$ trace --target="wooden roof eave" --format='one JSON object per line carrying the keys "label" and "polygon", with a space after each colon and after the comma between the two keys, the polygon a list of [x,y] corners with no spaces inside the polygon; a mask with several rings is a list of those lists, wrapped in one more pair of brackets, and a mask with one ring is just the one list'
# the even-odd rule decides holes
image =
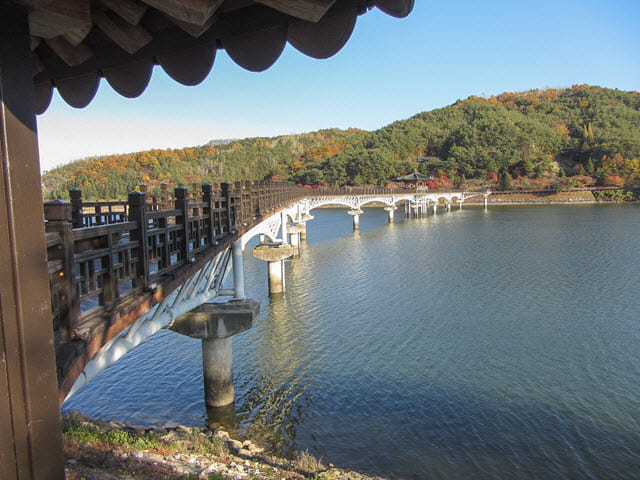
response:
{"label": "wooden roof eave", "polygon": [[[213,65],[217,48],[224,48],[232,59],[242,67],[251,71],[262,71],[270,67],[279,57],[287,42],[303,53],[314,58],[327,58],[337,53],[348,40],[354,27],[357,16],[375,5],[393,15],[413,8],[413,0],[336,0],[306,0],[301,3],[317,7],[313,15],[322,10],[324,14],[316,23],[283,13],[291,0],[270,0],[259,3],[236,0],[233,4],[226,0],[216,13],[216,18],[206,30],[198,36],[191,35],[174,22],[163,21],[159,12],[147,11],[142,23],[161,26],[153,33],[150,41],[133,53],[128,53],[115,42],[111,42],[103,32],[92,30],[78,46],[90,49],[86,59],[71,66],[54,49],[55,43],[51,41],[34,42],[34,62],[38,72],[33,76],[36,89],[37,112],[42,113],[47,109],[52,96],[52,89],[57,88],[67,103],[78,108],[86,106],[96,93],[100,78],[104,77],[117,92],[126,97],[136,97],[144,91],[151,77],[153,66],[159,64],[174,80],[186,85],[198,84],[207,77]],[[272,8],[277,3],[280,9]]]}

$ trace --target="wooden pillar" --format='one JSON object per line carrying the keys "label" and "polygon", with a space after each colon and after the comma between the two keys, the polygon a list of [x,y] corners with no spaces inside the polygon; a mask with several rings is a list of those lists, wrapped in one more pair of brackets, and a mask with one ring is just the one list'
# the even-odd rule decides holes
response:
{"label": "wooden pillar", "polygon": [[208,183],[202,184],[202,200],[206,205],[203,210],[203,214],[206,218],[206,224],[207,226],[205,234],[206,236],[206,244],[211,248],[214,244],[215,238],[214,225],[213,206],[213,202],[212,185]]}
{"label": "wooden pillar", "polygon": [[82,191],[79,189],[70,189],[69,193],[71,201],[72,217],[72,222],[73,228],[83,228],[83,208]]}
{"label": "wooden pillar", "polygon": [[221,186],[222,195],[225,200],[226,205],[226,209],[227,225],[225,226],[226,234],[230,235],[236,233],[236,222],[238,206],[235,202],[235,198],[229,183],[223,182]]}
{"label": "wooden pillar", "polygon": [[[48,233],[58,233],[62,239],[58,249],[48,251],[48,261],[62,261],[62,269],[57,277],[51,281],[56,282],[60,290],[58,312],[59,318],[54,320],[54,330],[60,328],[65,334],[61,337],[66,341],[71,340],[80,314],[80,307],[77,289],[75,287],[74,247],[72,226],[72,204],[61,200],[55,200],[44,204],[44,214],[47,222],[44,230]],[[57,320],[60,325],[55,325]]]}
{"label": "wooden pillar", "polygon": [[134,288],[140,289],[148,287],[148,274],[149,272],[147,250],[147,229],[146,206],[146,194],[141,192],[131,192],[128,196],[128,202],[129,220],[137,223],[137,228],[130,233],[131,240],[138,243],[135,252],[138,260],[135,265],[136,270],[133,284]]}
{"label": "wooden pillar", "polygon": [[179,254],[181,261],[185,264],[190,263],[189,246],[190,241],[189,236],[190,229],[189,222],[189,218],[188,201],[189,197],[187,189],[184,187],[178,187],[174,189],[175,201],[175,209],[181,211],[182,215],[176,218],[176,223],[182,227],[179,235],[183,236],[183,240]]}
{"label": "wooden pillar", "polygon": [[49,283],[47,265],[35,108],[27,8],[7,2],[0,4],[0,266],[0,402],[0,461],[2,478],[39,479],[64,479],[64,473]]}

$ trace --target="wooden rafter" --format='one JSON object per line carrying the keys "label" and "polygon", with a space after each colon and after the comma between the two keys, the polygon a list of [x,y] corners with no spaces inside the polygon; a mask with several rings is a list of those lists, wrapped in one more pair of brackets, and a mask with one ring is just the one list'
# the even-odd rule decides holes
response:
{"label": "wooden rafter", "polygon": [[142,3],[134,0],[101,0],[101,3],[130,24],[133,25],[137,25],[142,19],[148,7]]}
{"label": "wooden rafter", "polygon": [[46,41],[47,44],[68,66],[73,67],[82,64],[91,57],[92,57],[93,53],[90,48],[83,44],[76,46],[74,46],[61,36],[59,36]]}
{"label": "wooden rafter", "polygon": [[152,41],[153,37],[145,28],[139,25],[132,25],[115,15],[111,15],[107,12],[95,12],[93,18],[96,26],[125,51],[131,54],[136,52]]}
{"label": "wooden rafter", "polygon": [[89,24],[76,29],[70,31],[64,34],[63,33],[63,37],[70,43],[74,46],[80,45],[84,40],[91,30],[92,26],[93,25]]}
{"label": "wooden rafter", "polygon": [[153,64],[159,64],[178,82],[190,85],[200,82],[209,72],[217,49],[224,48],[232,59],[245,68],[254,71],[261,71],[269,67],[279,56],[286,42],[313,58],[327,58],[335,54],[348,41],[357,17],[373,5],[392,15],[402,17],[411,11],[415,0],[13,0],[27,6],[31,21],[31,44],[33,59],[33,79],[37,92],[37,110],[40,114],[46,109],[52,88],[57,88],[71,105],[81,106],[90,101],[100,77],[105,77],[120,94],[127,96],[138,96],[148,83]]}
{"label": "wooden rafter", "polygon": [[155,8],[160,11],[172,17],[185,22],[198,25],[202,25],[207,22],[220,5],[222,4],[223,0],[144,0],[144,3]]}
{"label": "wooden rafter", "polygon": [[335,2],[335,0],[254,0],[265,5],[297,18],[312,22],[318,22]]}
{"label": "wooden rafter", "polygon": [[91,25],[91,19],[89,2],[79,2],[75,0],[56,0],[52,1],[34,0],[23,0],[19,3],[26,4],[29,8],[29,27],[31,35],[47,39],[53,38],[73,30]]}
{"label": "wooden rafter", "polygon": [[193,37],[198,38],[204,33],[215,23],[217,19],[216,15],[212,15],[203,25],[199,25],[191,23],[185,22],[176,18],[169,17],[170,21],[174,24]]}

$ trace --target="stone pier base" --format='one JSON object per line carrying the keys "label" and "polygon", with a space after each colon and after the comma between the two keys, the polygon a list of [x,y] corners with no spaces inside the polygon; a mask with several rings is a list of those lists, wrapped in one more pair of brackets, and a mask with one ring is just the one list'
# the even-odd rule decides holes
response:
{"label": "stone pier base", "polygon": [[291,257],[294,253],[294,247],[290,244],[264,244],[256,246],[253,252],[254,257],[268,262],[269,294],[281,293],[285,291],[284,259]]}
{"label": "stone pier base", "polygon": [[222,407],[233,403],[235,396],[233,378],[232,351],[232,337],[225,338],[214,338],[202,339],[202,353],[205,403],[207,407]]}
{"label": "stone pier base", "polygon": [[268,262],[268,279],[269,293],[273,294],[285,292],[286,286],[284,267],[284,259],[280,260],[272,261]]}
{"label": "stone pier base", "polygon": [[347,213],[353,217],[353,229],[355,230],[359,230],[359,218],[362,213],[363,215],[363,211],[361,209],[357,209],[355,210],[351,210],[347,212]]}
{"label": "stone pier base", "polygon": [[384,210],[388,212],[388,219],[389,223],[393,223],[394,219],[394,213],[397,208],[398,207],[392,206],[393,207],[388,206],[383,208],[385,209]]}
{"label": "stone pier base", "polygon": [[307,236],[306,226],[306,222],[314,219],[315,218],[313,215],[307,214],[302,215],[302,220],[298,223],[303,227],[300,233],[300,239],[302,240],[306,240]]}
{"label": "stone pier base", "polygon": [[290,242],[293,247],[293,255],[300,255],[300,245],[302,237],[302,232],[306,233],[306,225],[302,224],[298,224],[294,225],[287,225],[287,231],[290,236]]}
{"label": "stone pier base", "polygon": [[170,328],[175,332],[188,336],[201,339],[205,403],[207,407],[219,408],[234,403],[233,367],[232,362],[232,336],[252,328],[253,322],[259,311],[259,303],[250,299],[241,300],[232,300],[226,303],[207,303],[176,319]]}

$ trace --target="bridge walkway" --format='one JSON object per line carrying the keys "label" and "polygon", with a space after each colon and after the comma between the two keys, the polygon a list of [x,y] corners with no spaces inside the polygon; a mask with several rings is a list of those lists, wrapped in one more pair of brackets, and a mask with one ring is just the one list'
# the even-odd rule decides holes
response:
{"label": "bridge walkway", "polygon": [[[232,268],[234,255],[241,253],[250,238],[258,234],[266,235],[271,241],[287,243],[286,227],[289,221],[298,222],[313,209],[329,204],[343,205],[357,212],[362,205],[369,203],[383,204],[394,210],[399,202],[414,204],[461,201],[479,193],[457,192],[421,192],[387,189],[315,190],[282,183],[262,182],[237,182],[233,184],[223,183],[217,189],[207,183],[190,191],[180,186],[171,193],[164,187],[156,194],[149,194],[143,185],[139,191],[130,193],[126,202],[83,202],[79,189],[70,191],[71,203],[58,200],[44,204],[47,251],[60,404],[67,397],[90,361],[100,355],[106,356],[100,363],[106,366],[158,329],[169,324],[178,316],[217,296],[234,296],[234,291],[224,291],[222,281]],[[121,344],[107,350],[118,337]]]}

